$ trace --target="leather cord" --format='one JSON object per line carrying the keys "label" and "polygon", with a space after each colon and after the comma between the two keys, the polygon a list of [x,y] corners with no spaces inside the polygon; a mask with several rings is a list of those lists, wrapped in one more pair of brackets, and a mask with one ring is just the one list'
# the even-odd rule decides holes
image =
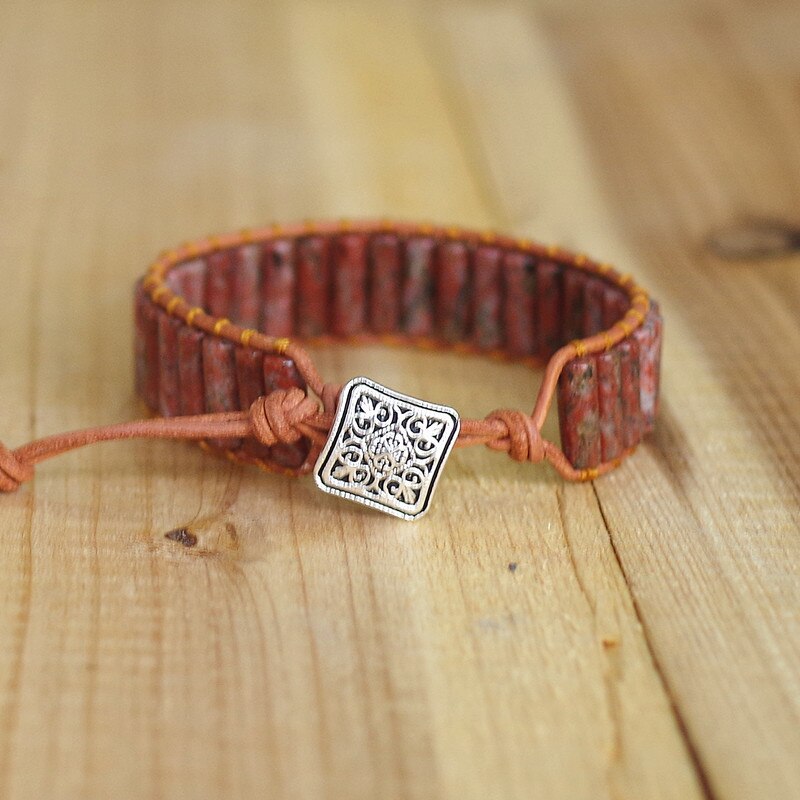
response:
{"label": "leather cord", "polygon": [[[155,418],[89,428],[42,438],[12,450],[0,443],[0,491],[15,491],[23,483],[33,478],[35,465],[47,459],[78,448],[99,442],[139,438],[201,440],[205,439],[250,438],[268,446],[278,443],[292,444],[305,436],[311,440],[317,454],[326,441],[334,417],[340,386],[324,383],[320,390],[322,405],[298,388],[279,389],[258,398],[247,411],[166,418]],[[492,449],[506,451],[515,460],[537,462],[546,458],[546,449],[532,417],[516,410],[502,409],[490,413],[484,420],[463,420],[457,447],[484,444]],[[314,459],[308,457],[309,469]]]}

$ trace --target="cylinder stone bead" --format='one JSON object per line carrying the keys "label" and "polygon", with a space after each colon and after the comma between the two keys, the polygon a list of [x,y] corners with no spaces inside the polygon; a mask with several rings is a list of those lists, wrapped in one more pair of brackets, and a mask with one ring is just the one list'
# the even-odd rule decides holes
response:
{"label": "cylinder stone bead", "polygon": [[604,330],[605,326],[604,309],[604,302],[606,290],[606,283],[602,279],[592,276],[588,276],[584,289],[584,309],[581,327],[583,337],[591,337]]}
{"label": "cylinder stone bead", "polygon": [[434,255],[436,243],[433,238],[413,236],[407,240],[405,250],[406,260],[402,294],[402,306],[401,327],[403,331],[411,336],[431,337],[434,332]]}
{"label": "cylinder stone bead", "polygon": [[660,363],[663,324],[658,306],[654,301],[642,325],[634,331],[633,336],[639,344],[640,386],[642,425],[644,433],[650,433],[654,428],[659,399]]}
{"label": "cylinder stone bead", "polygon": [[[265,354],[259,350],[247,347],[236,347],[235,356],[239,409],[244,410],[249,409],[256,399],[265,394],[264,375],[264,364]],[[270,448],[253,438],[247,438],[242,445],[243,451],[249,455],[256,458],[266,460],[270,458]]]}
{"label": "cylinder stone bead", "polygon": [[466,243],[455,241],[442,242],[437,250],[436,289],[436,327],[439,334],[446,342],[459,342],[465,340],[470,320],[471,279],[470,272],[470,254]]}
{"label": "cylinder stone bead", "polygon": [[535,352],[537,296],[538,287],[536,261],[532,255],[522,252],[512,251],[505,254],[502,264],[503,282],[503,325],[506,348],[512,356],[528,356]]}
{"label": "cylinder stone bead", "polygon": [[537,353],[542,358],[549,358],[564,342],[562,327],[563,284],[562,277],[563,270],[561,266],[553,262],[544,261],[538,264],[536,273],[537,287]]}
{"label": "cylinder stone bead", "polygon": [[178,332],[179,374],[180,396],[180,414],[185,415],[195,415],[205,413],[205,393],[203,373],[202,345],[205,335],[202,331],[183,325]]}
{"label": "cylinder stone bead", "polygon": [[300,238],[297,247],[297,278],[298,284],[297,333],[301,338],[311,339],[330,333],[331,283],[331,272],[329,238],[317,235]]}
{"label": "cylinder stone bead", "polygon": [[[207,335],[203,341],[202,359],[203,363],[203,375],[205,394],[205,405],[207,413],[214,413],[239,410],[234,350],[236,346],[231,342]],[[241,438],[212,440],[211,445],[224,449],[237,449],[241,443]]]}
{"label": "cylinder stone bead", "polygon": [[366,326],[367,314],[367,237],[360,233],[348,233],[336,237],[332,244],[334,262],[333,277],[333,300],[332,333],[338,336],[350,336],[363,332]]}
{"label": "cylinder stone bead", "polygon": [[642,438],[642,424],[640,396],[639,346],[635,339],[628,337],[617,344],[614,349],[619,354],[620,362],[620,390],[622,409],[622,423],[623,445],[626,450],[636,446]]}
{"label": "cylinder stone bead", "polygon": [[159,309],[147,295],[142,304],[142,324],[144,335],[144,343],[145,361],[143,379],[143,397],[148,407],[154,411],[159,411],[159,382],[160,378],[159,355],[159,327],[158,323]]}
{"label": "cylinder stone bead", "polygon": [[184,325],[180,319],[168,316],[165,311],[161,311],[158,316],[159,350],[159,413],[165,417],[178,416],[181,412],[180,403],[179,360],[178,333]]}
{"label": "cylinder stone bead", "polygon": [[206,260],[202,258],[197,258],[190,261],[179,264],[167,274],[166,283],[191,306],[205,307],[206,291],[206,281],[207,267]]}
{"label": "cylinder stone bead", "polygon": [[233,312],[233,290],[235,270],[235,265],[232,252],[228,250],[211,253],[207,256],[206,293],[205,307],[212,316],[221,317],[230,317]]}
{"label": "cylinder stone bead", "polygon": [[565,268],[563,276],[562,341],[567,342],[577,339],[583,338],[586,295],[587,274],[576,268]]}
{"label": "cylinder stone bead", "polygon": [[395,233],[378,233],[370,241],[370,257],[371,261],[369,303],[369,317],[371,330],[376,333],[398,333],[400,321],[402,266],[403,253],[401,239]]}
{"label": "cylinder stone bead", "polygon": [[260,290],[262,247],[257,244],[249,244],[235,249],[235,261],[236,267],[233,277],[233,307],[230,318],[237,324],[245,328],[257,328],[260,320]]}
{"label": "cylinder stone bead", "polygon": [[293,334],[294,328],[296,272],[294,254],[294,241],[290,239],[277,239],[266,242],[262,251],[261,268],[261,330],[269,336],[288,337]]}
{"label": "cylinder stone bead", "polygon": [[621,386],[621,376],[620,353],[614,349],[597,355],[596,359],[598,378],[598,391],[602,460],[610,461],[621,456],[624,449],[622,428],[623,422]]}
{"label": "cylinder stone bead", "polygon": [[[289,389],[295,387],[306,392],[306,384],[299,372],[293,360],[279,355],[267,354],[264,358],[264,392],[268,394],[278,389]],[[291,443],[278,443],[270,447],[269,460],[275,465],[283,469],[295,470],[302,465],[310,452],[311,443],[307,438],[302,438],[298,441]]]}
{"label": "cylinder stone bead", "polygon": [[604,328],[608,329],[623,318],[630,305],[630,300],[627,294],[618,288],[609,285],[605,289],[603,299],[603,322]]}
{"label": "cylinder stone bead", "polygon": [[600,464],[602,459],[602,447],[599,420],[599,395],[596,363],[593,355],[574,359],[566,364],[559,380],[558,389],[558,399],[562,449],[568,459],[576,469],[594,468]]}
{"label": "cylinder stone bead", "polygon": [[501,322],[502,295],[501,266],[502,252],[497,247],[479,246],[476,250],[474,256],[473,283],[472,338],[474,344],[481,349],[492,350],[500,348],[503,343],[503,334]]}

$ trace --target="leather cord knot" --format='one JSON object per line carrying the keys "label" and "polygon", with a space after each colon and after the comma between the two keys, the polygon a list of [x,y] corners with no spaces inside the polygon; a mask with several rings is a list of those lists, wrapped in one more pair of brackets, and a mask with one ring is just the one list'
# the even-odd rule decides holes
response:
{"label": "leather cord knot", "polygon": [[325,383],[322,388],[320,395],[325,412],[332,414],[335,410],[338,404],[339,397],[342,389],[342,384]]}
{"label": "leather cord knot", "polygon": [[0,443],[0,491],[7,492],[12,492],[19,488],[20,484],[33,478],[34,472],[32,465],[19,459],[15,453]]}
{"label": "leather cord knot", "polygon": [[486,420],[497,420],[503,423],[506,429],[506,435],[493,443],[488,444],[496,449],[507,449],[511,458],[517,461],[528,461],[534,463],[542,462],[545,457],[545,447],[539,430],[532,417],[518,410],[512,409],[498,409],[487,415]]}
{"label": "leather cord knot", "polygon": [[305,433],[298,426],[319,412],[319,404],[299,388],[293,387],[288,389],[277,389],[267,395],[257,398],[251,406],[249,417],[253,434],[260,442],[268,446],[278,443],[290,444],[299,440]]}

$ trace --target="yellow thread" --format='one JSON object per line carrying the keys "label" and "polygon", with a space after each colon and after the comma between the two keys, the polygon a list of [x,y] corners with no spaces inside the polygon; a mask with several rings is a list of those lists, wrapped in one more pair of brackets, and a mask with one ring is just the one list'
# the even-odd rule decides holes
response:
{"label": "yellow thread", "polygon": [[619,276],[617,280],[620,285],[626,286],[632,283],[633,279],[631,275],[627,273]]}
{"label": "yellow thread", "polygon": [[616,323],[615,327],[619,327],[624,333],[625,337],[630,336],[632,329],[625,321],[621,321]]}
{"label": "yellow thread", "polygon": [[626,316],[631,316],[635,318],[640,322],[643,322],[644,318],[644,314],[640,309],[636,308],[632,308],[627,312]]}
{"label": "yellow thread", "polygon": [[166,307],[167,313],[171,315],[174,311],[177,306],[182,300],[182,298],[178,296],[173,296],[170,300]]}
{"label": "yellow thread", "polygon": [[221,318],[217,320],[213,327],[213,334],[219,336],[221,332],[224,327],[230,324],[230,320],[226,318]]}
{"label": "yellow thread", "polygon": [[273,347],[274,351],[280,354],[284,354],[291,343],[288,338],[278,338],[274,340]]}
{"label": "yellow thread", "polygon": [[602,333],[606,351],[610,350],[613,346],[613,342],[608,332],[604,330],[603,335]]}
{"label": "yellow thread", "polygon": [[603,262],[596,265],[596,269],[598,273],[603,274],[607,274],[613,270],[613,266],[607,262]]}
{"label": "yellow thread", "polygon": [[345,218],[339,219],[339,226],[342,231],[350,231],[352,228],[352,220]]}
{"label": "yellow thread", "polygon": [[241,230],[239,235],[243,243],[248,244],[253,242],[254,235],[252,230],[247,228]]}
{"label": "yellow thread", "polygon": [[429,234],[433,232],[433,226],[428,223],[424,223],[419,225],[418,230],[421,234],[425,234],[425,235]]}
{"label": "yellow thread", "polygon": [[169,288],[164,284],[160,284],[152,291],[151,295],[152,301],[157,301],[164,293],[169,291]]}
{"label": "yellow thread", "polygon": [[[262,459],[254,459],[255,465],[264,472],[271,474],[281,474],[282,470],[278,466],[265,461]],[[285,474],[294,474],[287,470]]]}
{"label": "yellow thread", "polygon": [[[302,224],[305,232],[308,233],[312,233],[316,231],[317,227],[315,222],[311,220],[304,220]],[[277,235],[282,232],[282,227],[279,225],[275,225],[273,228],[273,233]]]}
{"label": "yellow thread", "polygon": [[552,258],[556,256],[559,252],[559,245],[552,244],[547,247],[546,251],[548,256]]}
{"label": "yellow thread", "polygon": [[488,244],[494,243],[497,238],[495,233],[491,231],[485,231],[480,234],[480,238],[481,242]]}
{"label": "yellow thread", "polygon": [[255,329],[244,329],[240,335],[240,341],[243,346],[248,347],[252,338],[252,336],[258,333]]}
{"label": "yellow thread", "polygon": [[148,274],[143,281],[142,285],[144,289],[148,290],[160,283],[160,278],[152,274]]}
{"label": "yellow thread", "polygon": [[575,349],[577,357],[581,357],[586,354],[587,350],[585,343],[581,340],[575,340],[571,343]]}
{"label": "yellow thread", "polygon": [[461,235],[461,230],[456,227],[451,227],[447,229],[446,234],[449,238],[454,239],[458,239]]}
{"label": "yellow thread", "polygon": [[584,253],[580,253],[574,256],[574,264],[579,267],[584,265],[587,261],[587,257]]}
{"label": "yellow thread", "polygon": [[185,319],[188,325],[192,326],[197,315],[204,313],[203,309],[199,307],[192,307],[188,312]]}
{"label": "yellow thread", "polygon": [[533,245],[532,240],[528,238],[521,238],[516,241],[516,246],[521,249],[526,250],[530,250]]}

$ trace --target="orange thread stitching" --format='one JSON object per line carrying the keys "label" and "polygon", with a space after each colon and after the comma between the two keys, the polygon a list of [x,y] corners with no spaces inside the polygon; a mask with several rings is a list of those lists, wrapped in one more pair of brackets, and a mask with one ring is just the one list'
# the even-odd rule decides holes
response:
{"label": "orange thread stitching", "polygon": [[170,300],[166,307],[166,310],[169,315],[172,315],[175,309],[179,303],[183,302],[183,300],[180,296],[174,295]]}
{"label": "orange thread stitching", "polygon": [[575,340],[571,343],[575,350],[577,357],[583,357],[587,352],[587,348],[585,342],[581,340]]}
{"label": "orange thread stitching", "polygon": [[240,341],[243,346],[249,347],[251,338],[259,332],[253,329],[244,329],[240,335]]}

